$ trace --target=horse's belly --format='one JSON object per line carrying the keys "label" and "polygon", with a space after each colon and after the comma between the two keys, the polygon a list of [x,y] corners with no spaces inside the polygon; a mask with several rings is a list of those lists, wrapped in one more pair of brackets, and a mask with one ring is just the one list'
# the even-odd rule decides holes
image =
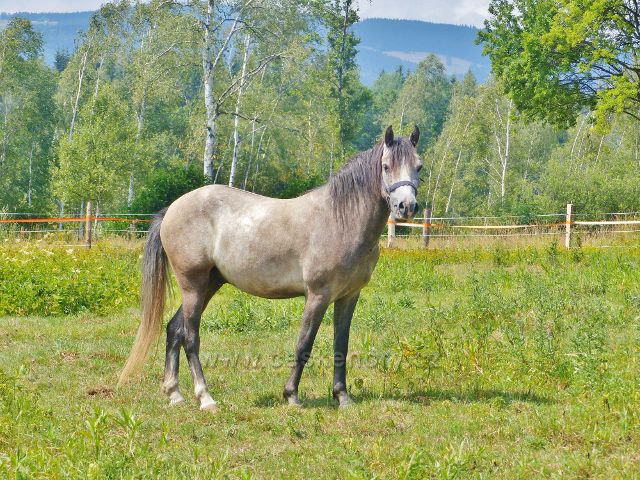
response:
{"label": "horse's belly", "polygon": [[289,298],[304,295],[304,285],[301,276],[292,271],[285,271],[285,269],[261,268],[252,267],[246,268],[241,271],[221,266],[218,268],[227,282],[247,293],[266,298]]}
{"label": "horse's belly", "polygon": [[280,275],[271,275],[258,271],[249,271],[239,275],[223,273],[224,279],[232,285],[249,294],[265,298],[287,298],[298,297],[304,294],[304,286],[302,282],[292,276]]}
{"label": "horse's belly", "polygon": [[249,242],[246,237],[237,242],[231,251],[224,248],[217,251],[214,257],[215,265],[227,282],[247,293],[266,298],[289,298],[304,295],[304,285],[302,272],[297,255],[288,249],[275,249],[271,246],[258,244],[261,242]]}

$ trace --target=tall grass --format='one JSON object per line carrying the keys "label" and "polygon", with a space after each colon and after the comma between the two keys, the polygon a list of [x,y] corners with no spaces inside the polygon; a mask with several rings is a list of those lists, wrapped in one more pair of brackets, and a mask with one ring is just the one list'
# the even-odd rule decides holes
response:
{"label": "tall grass", "polygon": [[138,304],[140,243],[118,242],[102,242],[91,250],[58,243],[49,243],[45,238],[37,241],[8,240],[0,243],[0,315],[65,315],[85,312],[106,315]]}
{"label": "tall grass", "polygon": [[[1,269],[34,284],[43,281],[64,299],[39,301],[40,289],[24,288],[22,305],[41,305],[58,318],[21,317],[0,319],[0,477],[35,478],[285,478],[296,477],[321,478],[635,478],[640,466],[640,246],[629,243],[618,248],[585,248],[567,251],[552,243],[509,248],[503,245],[478,245],[469,249],[385,250],[370,285],[362,293],[352,327],[348,381],[355,406],[342,412],[334,408],[330,394],[332,343],[330,324],[322,327],[300,389],[306,409],[288,410],[279,399],[302,310],[302,299],[271,301],[252,298],[226,285],[213,299],[202,320],[202,359],[214,395],[222,404],[216,417],[199,414],[194,404],[171,410],[158,388],[163,348],[150,360],[145,376],[125,389],[114,389],[116,376],[127,354],[138,320],[127,308],[137,304],[139,244],[103,245],[89,252],[71,252],[34,244],[3,245],[2,255],[14,255],[8,268],[3,257]],[[1,288],[0,305],[10,305],[19,288]],[[79,301],[84,316],[64,316],[64,306]],[[182,368],[182,387],[189,392],[188,369]],[[31,262],[38,269],[17,271],[21,262]],[[118,312],[96,319],[91,312]],[[238,355],[251,361],[220,361]],[[90,302],[94,298],[105,299],[105,307]]]}

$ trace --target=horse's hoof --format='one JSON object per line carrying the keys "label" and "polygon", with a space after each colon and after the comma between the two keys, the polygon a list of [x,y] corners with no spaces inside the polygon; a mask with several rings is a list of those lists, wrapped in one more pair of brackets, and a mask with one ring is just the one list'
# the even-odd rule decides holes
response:
{"label": "horse's hoof", "polygon": [[337,400],[339,408],[345,408],[350,406],[352,402],[349,396],[345,391],[342,391],[334,395],[335,400]]}
{"label": "horse's hoof", "polygon": [[178,392],[175,392],[170,395],[170,403],[169,401],[170,406],[176,406],[181,404],[185,402],[185,400],[183,396]]}
{"label": "horse's hoof", "polygon": [[200,408],[201,411],[206,411],[212,413],[216,413],[218,410],[218,405],[214,400],[213,402],[209,402],[201,405]]}
{"label": "horse's hoof", "polygon": [[297,397],[298,396],[290,396],[287,398],[288,404],[288,406],[293,407],[299,408],[302,407],[302,404]]}

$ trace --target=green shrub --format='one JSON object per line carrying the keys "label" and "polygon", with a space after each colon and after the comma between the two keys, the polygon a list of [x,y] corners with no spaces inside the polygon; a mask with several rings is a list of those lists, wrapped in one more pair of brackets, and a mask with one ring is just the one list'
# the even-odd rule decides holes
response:
{"label": "green shrub", "polygon": [[107,242],[99,243],[90,250],[78,247],[51,245],[43,241],[35,242],[7,241],[0,245],[0,315],[46,315],[58,316],[84,312],[106,315],[138,304],[140,277],[138,263],[140,252],[139,244],[111,246]]}
{"label": "green shrub", "polygon": [[181,167],[175,167],[165,170],[158,170],[154,171],[140,189],[130,207],[130,211],[134,213],[154,213],[168,206],[175,200],[184,194],[205,185],[205,179],[201,169],[196,165],[192,165],[186,169]]}

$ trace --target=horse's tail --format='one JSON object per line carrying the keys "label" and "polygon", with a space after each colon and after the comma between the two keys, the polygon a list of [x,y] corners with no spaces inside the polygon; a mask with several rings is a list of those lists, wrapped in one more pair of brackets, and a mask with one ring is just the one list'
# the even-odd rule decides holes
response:
{"label": "horse's tail", "polygon": [[131,375],[139,370],[149,353],[152,344],[159,336],[162,325],[165,302],[165,298],[169,284],[168,260],[160,239],[160,227],[167,209],[165,209],[157,214],[149,230],[142,261],[142,277],[141,300],[142,319],[129,357],[120,375],[118,384],[124,383]]}

